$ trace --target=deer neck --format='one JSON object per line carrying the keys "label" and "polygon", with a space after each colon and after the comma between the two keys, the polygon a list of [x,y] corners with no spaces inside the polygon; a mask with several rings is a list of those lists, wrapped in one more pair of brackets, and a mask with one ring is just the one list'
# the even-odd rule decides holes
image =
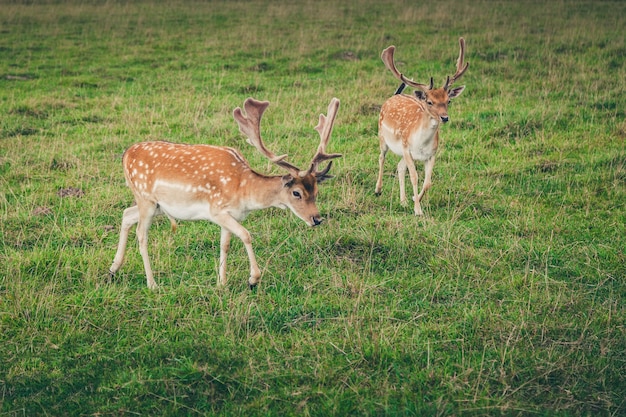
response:
{"label": "deer neck", "polygon": [[254,171],[250,170],[249,174],[242,179],[240,186],[245,188],[245,198],[248,211],[257,210],[273,207],[287,208],[282,202],[283,188],[282,176],[269,176],[257,173]]}

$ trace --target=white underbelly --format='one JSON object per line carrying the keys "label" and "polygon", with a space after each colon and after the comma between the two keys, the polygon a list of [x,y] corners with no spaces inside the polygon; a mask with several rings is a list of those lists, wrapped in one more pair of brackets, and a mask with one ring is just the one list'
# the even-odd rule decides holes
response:
{"label": "white underbelly", "polygon": [[436,150],[434,139],[434,134],[426,141],[416,141],[410,149],[410,152],[414,160],[426,161],[432,158],[435,154],[437,149]]}
{"label": "white underbelly", "polygon": [[[223,198],[219,192],[210,189],[208,184],[205,186],[195,186],[187,185],[161,179],[155,181],[151,195],[154,197],[162,212],[171,217],[180,220],[206,220],[213,221],[215,211],[224,204]],[[197,196],[204,196],[205,198]]]}
{"label": "white underbelly", "polygon": [[[423,130],[413,135],[410,139],[410,143],[409,150],[413,160],[426,161],[433,157],[437,150],[435,139],[435,135],[438,129],[429,129],[427,130]],[[390,150],[395,154],[401,156],[404,154],[402,139],[394,130],[389,128],[383,122],[380,132]]]}
{"label": "white underbelly", "polygon": [[169,216],[179,220],[212,220],[210,205],[206,202],[197,202],[186,204],[179,204],[168,202],[158,201],[158,205],[163,212]]}

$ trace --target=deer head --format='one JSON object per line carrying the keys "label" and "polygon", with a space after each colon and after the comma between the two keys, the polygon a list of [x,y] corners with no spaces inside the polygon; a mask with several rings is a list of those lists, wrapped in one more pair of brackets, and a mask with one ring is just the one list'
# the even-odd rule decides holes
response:
{"label": "deer head", "polygon": [[382,51],[381,58],[385,65],[392,73],[397,78],[403,83],[395,93],[400,94],[406,85],[416,88],[415,95],[419,100],[426,102],[428,111],[434,116],[438,118],[442,123],[446,123],[449,119],[448,112],[448,107],[450,100],[460,95],[466,87],[463,86],[452,88],[453,83],[457,80],[465,73],[469,66],[469,62],[464,64],[465,46],[465,42],[463,38],[459,38],[460,50],[456,65],[456,73],[452,76],[448,76],[444,85],[440,88],[434,88],[434,82],[431,76],[429,85],[416,82],[408,78],[397,70],[394,61],[395,46],[390,46]]}
{"label": "deer head", "polygon": [[[262,115],[269,105],[268,101],[259,101],[249,97],[244,103],[245,114],[239,106],[234,110],[233,115],[239,126],[240,131],[248,138],[247,142],[253,146],[273,163],[289,172],[282,176],[283,190],[284,197],[282,203],[308,224],[314,226],[321,224],[322,220],[315,203],[318,192],[317,185],[327,179],[332,178],[328,173],[332,165],[332,159],[339,157],[342,154],[326,154],[326,147],[330,138],[340,101],[336,97],[330,101],[327,117],[320,113],[318,125],[314,128],[320,134],[320,143],[307,171],[300,169],[286,160],[287,154],[277,156],[265,146],[260,134],[260,123]],[[327,160],[331,160],[323,170],[317,169],[321,163]]]}

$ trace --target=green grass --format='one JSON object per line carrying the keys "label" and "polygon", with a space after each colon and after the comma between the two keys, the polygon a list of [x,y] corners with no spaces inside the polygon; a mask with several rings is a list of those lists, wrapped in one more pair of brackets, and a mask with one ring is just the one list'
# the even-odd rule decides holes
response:
{"label": "green grass", "polygon": [[[0,415],[524,415],[626,415],[626,144],[626,44],[626,3],[619,1],[438,1],[273,2],[259,0],[194,2],[1,2],[0,19]],[[304,166],[319,141],[313,127],[333,96],[342,100],[329,151],[344,153],[332,169],[337,178],[322,186],[318,204],[328,221],[313,230],[289,212],[273,209],[253,213],[246,221],[263,274],[257,291],[247,291],[248,260],[240,240],[234,240],[229,262],[229,288],[216,287],[220,228],[207,222],[186,222],[173,235],[166,220],[152,225],[149,248],[159,290],[149,292],[135,240],[130,242],[125,265],[112,281],[106,274],[115,253],[122,210],[133,203],[121,170],[121,153],[134,142],[156,139],[237,146],[259,172],[281,173],[244,142],[231,113],[248,96],[271,102],[261,126],[268,147]],[[444,126],[432,187],[422,204],[427,216],[418,218],[399,204],[395,157],[388,158],[382,196],[374,196],[378,154],[377,109],[398,85],[379,59],[382,48],[395,43],[399,69],[419,81],[442,83],[454,70],[459,35],[466,37],[470,68],[459,83],[467,87],[450,109],[451,122]]]}

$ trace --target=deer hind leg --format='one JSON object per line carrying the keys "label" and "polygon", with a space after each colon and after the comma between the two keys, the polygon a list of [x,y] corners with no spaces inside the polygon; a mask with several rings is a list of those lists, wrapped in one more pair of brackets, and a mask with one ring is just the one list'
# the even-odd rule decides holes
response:
{"label": "deer hind leg", "polygon": [[382,183],[384,167],[385,159],[388,148],[385,142],[381,141],[380,149],[379,162],[379,171],[375,189],[375,194],[380,195],[382,191]]}
{"label": "deer hind leg", "polygon": [[[250,276],[248,283],[250,288],[254,288],[259,282],[261,274],[254,252],[252,245],[252,239],[250,233],[231,216],[227,214],[224,214],[216,217],[215,222],[230,233],[234,234],[241,239],[248,255],[250,264]],[[225,270],[226,253],[224,256],[224,265],[221,264],[222,260],[220,260],[220,275],[222,272],[222,268],[224,268],[224,276],[219,278],[222,282],[226,283]],[[222,238],[224,238],[224,234],[222,234]]]}
{"label": "deer hind leg", "polygon": [[154,216],[161,213],[156,203],[148,202],[138,203],[139,218],[136,232],[139,245],[139,249],[143,262],[146,275],[148,289],[154,289],[158,286],[154,280],[148,253],[148,231],[151,225]]}
{"label": "deer hind leg", "polygon": [[125,254],[130,228],[139,221],[139,210],[137,206],[133,206],[124,210],[122,218],[122,225],[121,225],[119,241],[117,251],[112,264],[109,270],[109,273],[112,277],[120,268],[124,261]]}
{"label": "deer hind leg", "polygon": [[405,149],[403,156],[403,160],[402,160],[408,169],[411,182],[413,190],[414,210],[415,215],[421,216],[423,213],[420,203],[420,199],[418,193],[418,175],[415,166],[415,164],[409,151]]}
{"label": "deer hind leg", "polygon": [[226,269],[226,265],[228,253],[230,248],[230,244],[232,233],[226,228],[222,227],[221,231],[220,246],[219,276],[218,285],[223,286],[227,285]]}

